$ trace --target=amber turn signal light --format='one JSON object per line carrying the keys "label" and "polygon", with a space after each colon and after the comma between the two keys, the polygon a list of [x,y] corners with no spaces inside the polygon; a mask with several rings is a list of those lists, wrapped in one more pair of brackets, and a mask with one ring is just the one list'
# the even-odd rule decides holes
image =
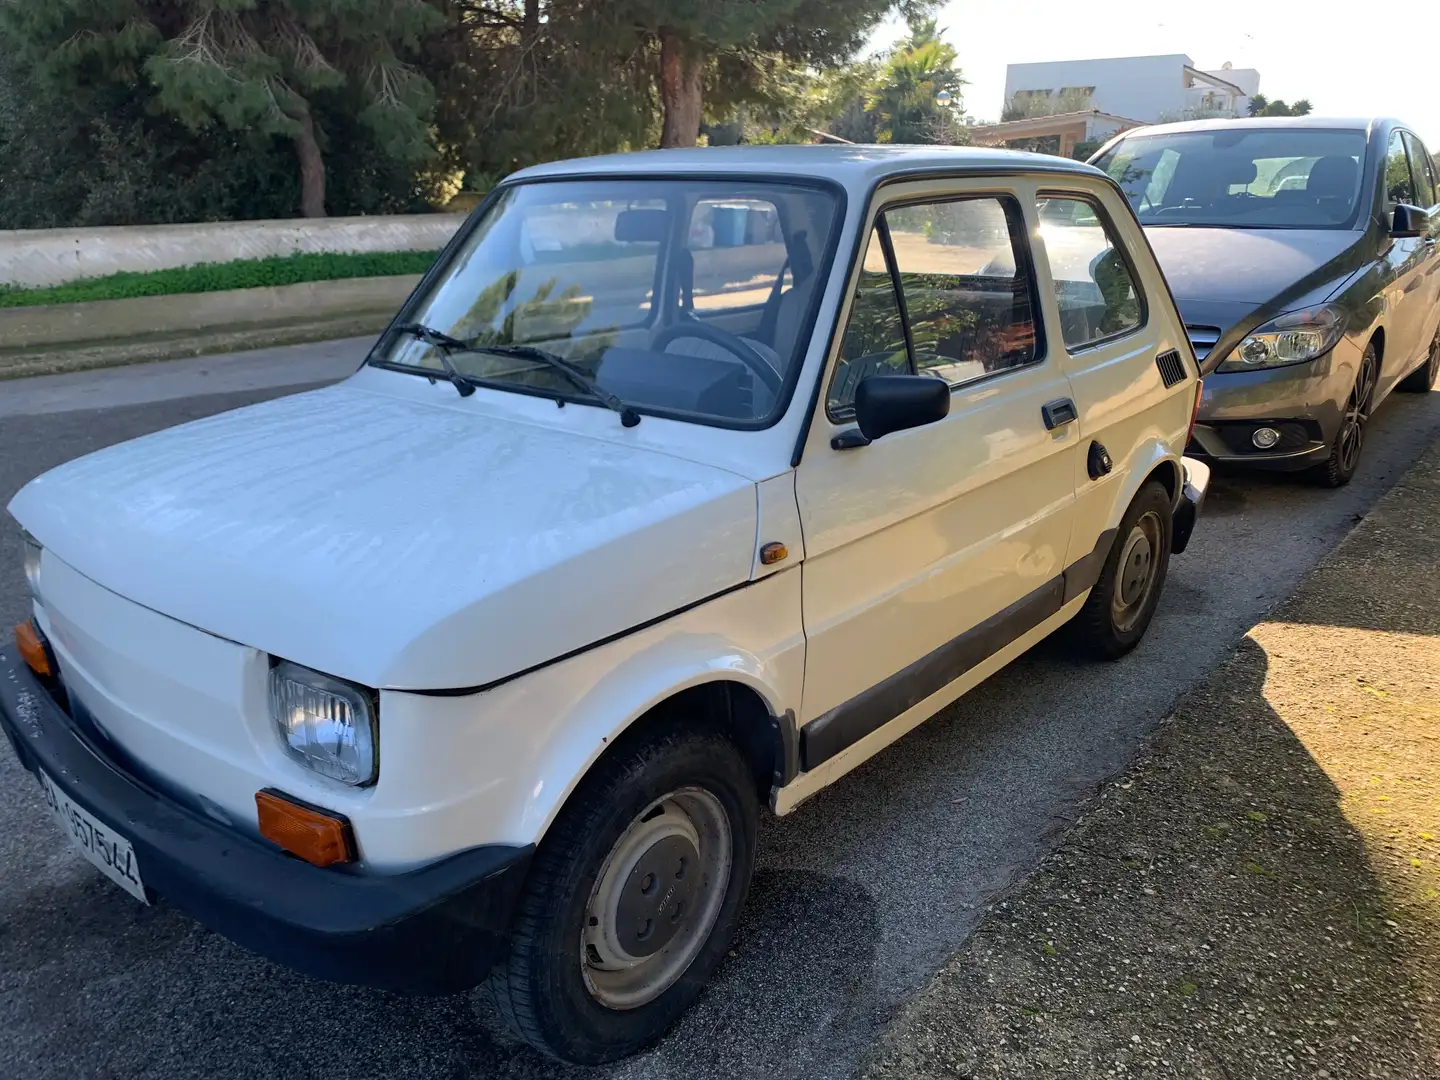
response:
{"label": "amber turn signal light", "polygon": [[35,674],[45,678],[52,678],[54,674],[45,641],[31,620],[14,626],[14,634],[18,650],[22,658]]}
{"label": "amber turn signal light", "polygon": [[782,542],[768,542],[760,548],[760,561],[762,565],[772,565],[784,560],[788,557],[788,549]]}
{"label": "amber turn signal light", "polygon": [[321,867],[353,861],[355,857],[353,833],[348,819],[300,803],[277,791],[266,789],[255,794],[260,833],[285,850],[308,862]]}

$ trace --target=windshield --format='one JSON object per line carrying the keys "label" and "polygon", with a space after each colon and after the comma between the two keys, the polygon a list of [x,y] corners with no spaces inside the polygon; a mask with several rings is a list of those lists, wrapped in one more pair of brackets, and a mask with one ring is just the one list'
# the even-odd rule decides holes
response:
{"label": "windshield", "polygon": [[[596,405],[605,394],[634,410],[729,426],[764,426],[784,407],[809,336],[836,220],[838,200],[828,189],[778,182],[679,178],[671,180],[586,180],[523,183],[504,189],[377,348],[370,363],[446,374],[446,363],[472,384]],[[567,373],[554,356],[576,369]]]}
{"label": "windshield", "polygon": [[1271,129],[1248,127],[1124,138],[1095,163],[1122,186],[1141,223],[1148,226],[1200,225],[1249,228],[1349,228],[1355,221],[1366,150],[1366,138],[1363,132],[1314,129]]}

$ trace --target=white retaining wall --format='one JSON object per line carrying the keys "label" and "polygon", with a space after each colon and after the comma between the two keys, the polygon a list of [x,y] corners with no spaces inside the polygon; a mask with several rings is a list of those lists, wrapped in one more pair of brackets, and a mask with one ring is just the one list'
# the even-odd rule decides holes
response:
{"label": "white retaining wall", "polygon": [[39,230],[0,230],[0,283],[25,287],[42,287],[124,271],[150,271],[198,264],[305,253],[357,253],[437,250],[445,245],[464,219],[464,214],[438,213],[419,215],[211,223],[172,225]]}

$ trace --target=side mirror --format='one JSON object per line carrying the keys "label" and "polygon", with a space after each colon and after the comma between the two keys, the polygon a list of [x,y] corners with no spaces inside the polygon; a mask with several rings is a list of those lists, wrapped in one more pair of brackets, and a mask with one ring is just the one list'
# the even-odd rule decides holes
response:
{"label": "side mirror", "polygon": [[1427,235],[1431,217],[1427,210],[1407,204],[1398,204],[1395,208],[1392,222],[1391,235],[1398,238],[1405,238]]}
{"label": "side mirror", "polygon": [[888,434],[930,424],[945,418],[949,412],[951,397],[949,385],[945,381],[927,376],[900,374],[896,375],[871,375],[861,380],[856,388],[855,401],[856,420],[860,433],[868,443]]}

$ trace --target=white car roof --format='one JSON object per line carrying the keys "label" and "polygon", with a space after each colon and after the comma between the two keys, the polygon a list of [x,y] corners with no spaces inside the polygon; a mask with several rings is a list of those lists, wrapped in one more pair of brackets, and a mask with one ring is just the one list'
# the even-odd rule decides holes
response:
{"label": "white car roof", "polygon": [[1053,173],[1059,172],[1103,176],[1100,170],[1079,161],[1048,155],[985,147],[906,145],[828,145],[773,145],[654,150],[571,159],[532,166],[512,174],[506,182],[575,175],[752,174],[826,179],[838,182],[851,192],[864,192],[883,180],[916,173],[982,174]]}

